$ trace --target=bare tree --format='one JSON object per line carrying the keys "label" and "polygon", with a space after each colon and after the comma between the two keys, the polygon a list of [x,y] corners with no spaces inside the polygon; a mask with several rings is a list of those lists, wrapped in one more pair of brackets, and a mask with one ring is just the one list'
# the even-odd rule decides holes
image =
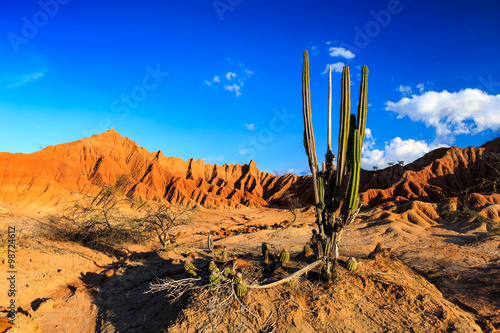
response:
{"label": "bare tree", "polygon": [[145,207],[146,214],[142,217],[140,219],[148,229],[146,230],[153,232],[156,236],[161,245],[160,250],[165,250],[167,246],[171,244],[169,232],[175,227],[181,225],[190,224],[195,208],[181,207],[176,207],[169,205],[158,205],[155,209],[150,206]]}
{"label": "bare tree", "polygon": [[299,198],[293,193],[288,189],[283,192],[284,201],[289,212],[293,215],[293,220],[288,224],[291,225],[296,222],[297,216],[297,211],[298,209],[303,207],[304,206]]}

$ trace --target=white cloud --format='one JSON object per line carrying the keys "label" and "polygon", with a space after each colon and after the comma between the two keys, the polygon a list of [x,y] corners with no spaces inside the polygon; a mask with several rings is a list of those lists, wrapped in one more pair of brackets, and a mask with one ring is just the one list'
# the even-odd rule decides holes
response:
{"label": "white cloud", "polygon": [[237,97],[242,95],[241,90],[241,85],[236,84],[238,83],[234,83],[231,85],[225,84],[224,87],[224,89],[228,91],[235,92]]}
{"label": "white cloud", "polygon": [[418,88],[421,95],[423,93],[425,88],[423,83],[417,85],[417,90]]}
{"label": "white cloud", "polygon": [[327,64],[325,69],[323,73],[322,74],[328,73],[329,66],[330,67],[332,68],[332,72],[335,72],[342,73],[343,68],[345,64],[342,62],[336,62],[338,63],[331,64]]}
{"label": "white cloud", "polygon": [[238,152],[240,155],[244,155],[247,154],[248,150],[247,149],[243,149]]}
{"label": "white cloud", "polygon": [[442,147],[447,147],[447,145],[441,144],[428,144],[422,140],[417,141],[412,139],[404,140],[399,137],[394,138],[387,142],[385,144],[384,150],[372,149],[374,145],[375,141],[372,136],[370,140],[368,133],[365,136],[365,142],[363,146],[362,159],[361,158],[362,167],[367,170],[372,170],[374,166],[380,169],[387,167],[389,162],[395,164],[402,160],[406,164],[410,163],[435,149]]}
{"label": "white cloud", "polygon": [[331,47],[330,46],[329,51],[330,56],[335,57],[342,57],[346,59],[351,59],[355,57],[355,54],[350,51],[345,49],[346,48],[338,47]]}
{"label": "white cloud", "polygon": [[225,76],[227,80],[232,80],[230,79],[236,78],[237,74],[233,72],[228,72]]}
{"label": "white cloud", "polygon": [[9,88],[16,88],[21,86],[29,82],[42,78],[44,75],[44,73],[42,72],[39,72],[31,74],[27,75],[24,75],[17,79],[16,82],[6,87]]}
{"label": "white cloud", "polygon": [[204,84],[211,87],[212,86],[221,82],[219,77],[217,75],[215,76],[214,76],[213,80],[210,81],[206,80],[205,79]]}
{"label": "white cloud", "polygon": [[204,81],[204,85],[215,88],[217,88],[219,84],[222,85],[223,89],[227,91],[234,92],[237,97],[242,95],[241,91],[244,84],[254,73],[246,68],[242,62],[236,62],[229,58],[225,58],[233,67],[237,66],[240,70],[235,72],[230,71],[225,74],[221,75],[215,75],[213,79],[209,81],[207,80]]}
{"label": "white cloud", "polygon": [[211,156],[207,158],[202,158],[202,160],[206,163],[212,163],[216,162],[215,163],[224,161],[224,157],[222,156],[217,157]]}
{"label": "white cloud", "polygon": [[400,85],[398,89],[397,90],[401,93],[403,97],[407,97],[411,95],[412,91],[412,88],[410,86],[406,86]]}
{"label": "white cloud", "polygon": [[249,130],[255,130],[256,128],[256,127],[254,123],[250,124],[245,124],[245,127]]}
{"label": "white cloud", "polygon": [[397,113],[399,119],[408,116],[413,122],[422,122],[428,127],[434,127],[437,136],[435,142],[443,142],[447,144],[453,143],[456,135],[463,134],[476,134],[489,129],[495,131],[500,129],[500,95],[490,95],[478,89],[467,89],[451,93],[447,91],[438,92],[432,91],[426,92],[421,95],[412,95],[411,98],[405,97],[397,102],[387,101],[385,110]]}

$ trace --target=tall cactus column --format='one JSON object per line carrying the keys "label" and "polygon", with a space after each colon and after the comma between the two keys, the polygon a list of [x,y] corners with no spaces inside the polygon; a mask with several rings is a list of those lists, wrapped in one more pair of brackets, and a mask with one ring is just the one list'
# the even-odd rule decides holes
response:
{"label": "tall cactus column", "polygon": [[365,65],[362,69],[362,76],[359,99],[357,117],[351,113],[350,90],[350,75],[348,65],[344,66],[342,74],[338,152],[336,168],[333,164],[334,155],[331,150],[331,71],[329,77],[328,115],[327,134],[327,152],[325,156],[326,163],[322,171],[318,171],[318,165],[311,116],[311,105],[309,79],[309,69],[307,49],[304,53],[303,76],[304,144],[309,160],[309,164],[313,179],[313,187],[317,212],[317,220],[325,251],[329,264],[338,258],[338,244],[344,228],[354,221],[362,204],[358,196],[362,147],[365,134],[367,107],[367,84],[368,69]]}
{"label": "tall cactus column", "polygon": [[324,194],[319,192],[319,188],[322,184],[318,184],[318,166],[312,120],[310,84],[309,73],[309,59],[307,50],[305,50],[303,57],[302,93],[303,101],[304,134],[304,145],[309,161],[309,165],[313,179],[313,186],[315,199],[315,203],[317,211],[317,218],[320,231],[320,235],[324,233],[322,218],[322,206],[324,206],[324,200],[322,205],[320,202],[320,198]]}

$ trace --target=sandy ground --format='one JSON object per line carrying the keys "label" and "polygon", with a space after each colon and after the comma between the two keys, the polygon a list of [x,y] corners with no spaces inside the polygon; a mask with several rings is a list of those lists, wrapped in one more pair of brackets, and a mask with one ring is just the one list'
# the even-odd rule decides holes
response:
{"label": "sandy ground", "polygon": [[[293,217],[288,211],[277,209],[199,210],[191,224],[172,231],[175,236],[175,251],[159,254],[151,251],[159,246],[154,240],[145,244],[124,246],[117,248],[104,246],[93,248],[73,243],[52,241],[43,237],[41,231],[51,227],[44,219],[37,216],[4,215],[0,220],[0,230],[4,233],[2,247],[6,249],[6,238],[8,227],[16,227],[16,253],[15,274],[17,315],[15,326],[8,332],[145,332],[168,332],[167,327],[177,323],[170,332],[181,331],[178,321],[182,309],[178,306],[170,308],[164,296],[157,294],[144,294],[150,283],[161,277],[182,275],[183,269],[179,261],[184,260],[189,252],[195,253],[200,261],[209,259],[206,250],[206,231],[211,229],[216,245],[227,246],[228,251],[255,258],[259,255],[262,242],[268,243],[272,253],[287,247],[293,257],[300,253],[314,226],[314,214],[310,211],[300,213],[293,226],[284,227]],[[494,332],[500,330],[500,236],[486,236],[484,225],[452,225],[420,214],[424,210],[413,207],[412,211],[423,219],[408,218],[408,212],[391,212],[375,209],[360,214],[358,221],[344,232],[341,257],[365,258],[380,242],[412,269],[404,274],[418,274],[420,288],[437,288],[432,297],[446,306],[452,316],[462,316],[468,327],[435,326],[435,331],[477,331]],[[386,324],[365,324],[375,332],[397,332],[398,328],[414,326],[402,326],[402,311],[418,311],[418,307],[406,308],[402,306],[393,310],[394,326],[388,318]],[[5,317],[12,297],[8,296],[8,261],[3,259],[0,289],[0,316]],[[313,331],[315,323],[305,320],[289,329],[281,327],[281,331]],[[355,328],[344,323],[340,332],[364,332],[358,322]],[[384,269],[403,270],[402,266],[387,264]],[[387,306],[395,306],[397,300],[387,296]],[[357,278],[351,283],[366,287],[367,283]],[[383,306],[383,298],[377,299],[379,309]],[[406,298],[419,297],[408,292]],[[278,297],[269,292],[266,297]]]}

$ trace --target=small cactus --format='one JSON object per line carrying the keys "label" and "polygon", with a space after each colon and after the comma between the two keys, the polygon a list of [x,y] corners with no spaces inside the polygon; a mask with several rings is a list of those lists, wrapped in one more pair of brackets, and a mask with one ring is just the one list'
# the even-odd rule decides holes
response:
{"label": "small cactus", "polygon": [[283,250],[280,255],[280,259],[279,259],[283,264],[288,262],[290,258],[290,255],[288,251],[286,250],[288,249],[283,249]]}
{"label": "small cactus", "polygon": [[214,248],[213,239],[212,239],[210,230],[208,230],[207,241],[207,246],[209,251],[213,254]]}
{"label": "small cactus", "polygon": [[265,263],[269,263],[270,259],[269,251],[266,249],[264,253],[264,261]]}
{"label": "small cactus", "polygon": [[264,241],[262,244],[262,253],[265,258],[265,254],[267,250],[268,252],[268,248],[266,243]]}
{"label": "small cactus", "polygon": [[219,274],[213,271],[209,278],[210,286],[210,290],[214,290],[216,289],[219,282]]}
{"label": "small cactus", "polygon": [[236,295],[240,298],[246,295],[247,289],[246,284],[241,280],[235,285],[235,289]]}
{"label": "small cactus", "polygon": [[242,279],[242,273],[240,272],[238,272],[235,277],[234,279],[234,283],[236,284],[240,282]]}
{"label": "small cactus", "polygon": [[225,246],[222,252],[222,260],[226,260],[227,258],[227,250]]}
{"label": "small cactus", "polygon": [[313,251],[310,244],[310,241],[307,241],[304,247],[304,255],[307,257],[313,254]]}
{"label": "small cactus", "polygon": [[214,271],[218,270],[218,269],[214,261],[211,261],[209,265],[209,270],[213,272]]}
{"label": "small cactus", "polygon": [[357,269],[357,263],[354,257],[351,257],[351,258],[347,260],[346,265],[346,269],[350,271],[353,271]]}
{"label": "small cactus", "polygon": [[185,262],[184,267],[186,271],[192,270],[193,271],[197,270],[196,269],[196,267],[190,262]]}
{"label": "small cactus", "polygon": [[232,270],[228,267],[226,267],[225,269],[224,267],[223,274],[226,278],[227,277],[230,275],[231,271]]}
{"label": "small cactus", "polygon": [[187,273],[188,277],[195,278],[197,277],[197,273],[194,270],[190,269],[188,270],[186,270],[186,275]]}

